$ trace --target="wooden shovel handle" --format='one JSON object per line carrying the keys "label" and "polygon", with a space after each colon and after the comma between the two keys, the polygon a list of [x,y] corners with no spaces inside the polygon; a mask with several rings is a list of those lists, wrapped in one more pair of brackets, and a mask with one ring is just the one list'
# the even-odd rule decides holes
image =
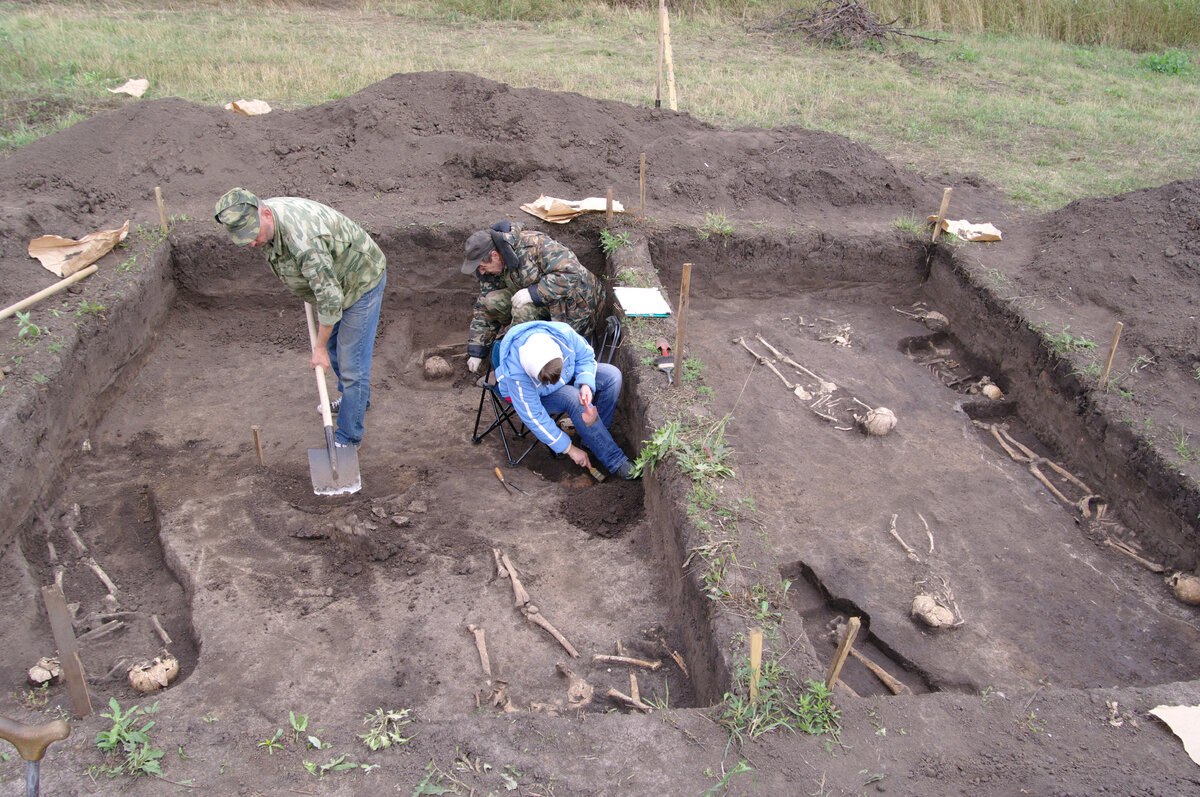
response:
{"label": "wooden shovel handle", "polygon": [[38,725],[26,725],[4,716],[0,716],[0,737],[12,743],[25,761],[36,762],[42,759],[47,748],[53,742],[67,738],[71,729],[69,724],[63,720],[56,720]]}
{"label": "wooden shovel handle", "polygon": [[[323,424],[326,427],[332,427],[332,417],[329,407],[329,399],[325,376],[325,369],[319,365],[315,370],[321,408]],[[316,322],[312,305],[305,302],[306,317],[310,341],[310,346],[314,351],[317,344],[317,335]]]}

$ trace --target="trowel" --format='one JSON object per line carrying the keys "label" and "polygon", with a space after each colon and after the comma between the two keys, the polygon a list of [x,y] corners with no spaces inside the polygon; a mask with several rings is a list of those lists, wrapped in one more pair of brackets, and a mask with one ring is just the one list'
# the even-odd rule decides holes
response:
{"label": "trowel", "polygon": [[[314,493],[318,495],[334,495],[356,493],[362,487],[356,448],[350,446],[339,448],[335,445],[332,417],[325,377],[325,369],[319,366],[315,369],[326,442],[325,449],[307,449]],[[306,302],[305,307],[311,347],[315,348],[317,344],[317,330],[312,305]]]}
{"label": "trowel", "polygon": [[661,337],[656,340],[655,346],[660,355],[655,357],[654,364],[657,369],[665,373],[669,385],[673,383],[673,378],[674,358],[670,353],[670,346],[665,338]]}

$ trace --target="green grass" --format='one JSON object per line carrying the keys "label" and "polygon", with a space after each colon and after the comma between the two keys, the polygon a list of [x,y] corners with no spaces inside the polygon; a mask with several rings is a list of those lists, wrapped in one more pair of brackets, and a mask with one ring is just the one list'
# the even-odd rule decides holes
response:
{"label": "green grass", "polygon": [[[709,0],[672,5],[672,43],[680,110],[721,126],[801,126],[849,135],[899,164],[930,174],[974,172],[1001,186],[1018,204],[1047,210],[1084,196],[1106,196],[1200,174],[1200,130],[1193,111],[1200,103],[1195,0],[931,0],[871,3],[885,17],[890,7],[948,40],[937,43],[909,39],[880,51],[831,50],[755,30],[779,1]],[[107,92],[133,76],[151,80],[146,98],[179,97],[209,106],[255,97],[283,110],[339,99],[400,71],[463,70],[518,87],[535,87],[651,106],[656,92],[657,4],[568,0],[361,0],[336,8],[298,4],[114,0],[110,2],[17,3],[0,1],[0,151],[7,152],[105,108],[137,101]]]}

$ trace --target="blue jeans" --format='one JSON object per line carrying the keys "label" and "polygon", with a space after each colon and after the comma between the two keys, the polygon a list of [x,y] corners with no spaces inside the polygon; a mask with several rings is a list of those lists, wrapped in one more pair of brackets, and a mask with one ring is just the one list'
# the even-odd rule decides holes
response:
{"label": "blue jeans", "polygon": [[574,385],[566,385],[553,393],[542,397],[542,405],[550,415],[566,412],[572,420],[585,448],[611,473],[616,471],[628,458],[612,437],[609,431],[623,384],[623,376],[617,367],[604,363],[598,363],[593,403],[599,412],[599,420],[590,426],[586,425],[582,417],[585,410],[579,399],[579,388]]}
{"label": "blue jeans", "polygon": [[337,379],[342,399],[336,421],[336,440],[340,444],[360,445],[364,431],[364,415],[370,400],[370,376],[374,346],[382,300],[386,283],[386,270],[378,283],[345,310],[339,322],[335,324],[327,346],[331,365]]}

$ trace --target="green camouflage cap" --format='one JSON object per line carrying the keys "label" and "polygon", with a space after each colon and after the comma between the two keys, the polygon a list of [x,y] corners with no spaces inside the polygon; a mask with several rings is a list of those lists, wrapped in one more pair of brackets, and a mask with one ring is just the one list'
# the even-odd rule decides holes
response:
{"label": "green camouflage cap", "polygon": [[236,245],[248,245],[254,242],[259,233],[259,200],[255,195],[241,187],[230,190],[219,199],[215,207],[215,219],[225,227]]}

